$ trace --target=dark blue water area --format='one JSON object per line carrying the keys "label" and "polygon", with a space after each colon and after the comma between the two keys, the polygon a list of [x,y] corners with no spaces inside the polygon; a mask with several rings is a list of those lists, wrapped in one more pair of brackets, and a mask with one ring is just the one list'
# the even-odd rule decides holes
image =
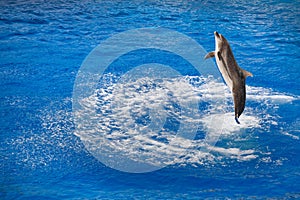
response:
{"label": "dark blue water area", "polygon": [[[20,0],[14,1],[0,0],[0,199],[226,199],[267,199],[300,199],[300,147],[299,143],[300,109],[300,72],[300,2],[285,0],[259,1],[155,1],[94,1],[90,0],[78,1],[44,1],[40,0],[24,1]],[[254,77],[246,79],[250,94],[244,114],[256,119],[259,125],[236,130],[233,125],[224,126],[230,130],[228,134],[220,138],[206,159],[190,162],[193,158],[186,158],[186,162],[174,163],[159,170],[147,173],[127,173],[112,169],[99,161],[86,149],[82,139],[74,134],[76,125],[73,120],[72,105],[73,86],[82,62],[97,45],[114,35],[128,30],[147,27],[162,27],[182,33],[197,41],[207,52],[214,50],[214,30],[222,33],[230,43],[238,64],[243,68],[253,73]],[[130,52],[117,60],[107,69],[107,73],[122,75],[137,65],[156,62],[172,66],[184,75],[199,76],[192,66],[181,57],[165,51],[144,49]],[[196,140],[204,139],[205,130],[204,125],[198,128]],[[200,102],[199,107],[204,109],[212,106],[211,102]],[[212,67],[217,67],[214,61]],[[225,122],[230,124],[232,119]]]}
{"label": "dark blue water area", "polygon": [[[128,53],[121,56],[112,62],[109,66],[104,73],[117,72],[121,75],[131,70],[135,67],[148,63],[159,63],[163,65],[170,66],[180,74],[184,76],[195,76],[200,75],[193,65],[183,58],[182,57],[171,52],[155,49],[150,48],[146,49],[140,49],[135,51],[131,51]],[[135,55],[139,55],[138,57]]]}

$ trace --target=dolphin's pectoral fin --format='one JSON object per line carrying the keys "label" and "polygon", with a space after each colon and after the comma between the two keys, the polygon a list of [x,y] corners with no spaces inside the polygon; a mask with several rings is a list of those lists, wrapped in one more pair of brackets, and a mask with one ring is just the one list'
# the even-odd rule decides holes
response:
{"label": "dolphin's pectoral fin", "polygon": [[215,52],[213,50],[211,53],[210,51],[207,55],[206,53],[205,59],[211,58],[215,56]]}
{"label": "dolphin's pectoral fin", "polygon": [[253,74],[252,73],[242,69],[243,74],[244,78],[247,78],[249,76],[253,77]]}

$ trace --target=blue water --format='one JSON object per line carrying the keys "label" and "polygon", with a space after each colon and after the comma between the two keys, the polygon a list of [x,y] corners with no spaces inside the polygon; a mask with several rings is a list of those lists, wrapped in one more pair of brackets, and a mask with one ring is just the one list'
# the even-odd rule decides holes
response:
{"label": "blue water", "polygon": [[[299,143],[300,131],[300,51],[300,2],[284,0],[260,1],[94,1],[57,1],[8,1],[0,0],[0,7],[0,139],[0,199],[225,199],[257,198],[291,199],[300,198],[300,147]],[[195,148],[190,151],[189,156],[184,156],[159,170],[147,173],[127,173],[112,169],[99,161],[85,147],[81,137],[74,134],[76,125],[73,120],[72,103],[73,86],[78,72],[84,59],[98,44],[114,35],[128,30],[147,27],[162,27],[182,33],[192,38],[208,51],[214,50],[214,30],[222,33],[230,43],[238,63],[241,67],[253,73],[255,77],[246,79],[248,96],[246,108],[241,118],[241,127],[231,122],[232,117],[226,118],[225,131],[208,155]],[[129,55],[113,66],[107,74],[116,80],[124,71],[124,67],[137,64]],[[161,56],[159,52],[152,52],[156,60],[173,65],[192,78],[198,75],[192,71],[184,70],[185,62],[175,61],[167,56]],[[214,113],[214,117],[225,116],[233,110],[230,94],[224,112]],[[201,139],[207,131],[204,121],[195,138]],[[135,56],[142,56],[144,52],[130,52]],[[200,104],[200,110],[209,105],[204,102]],[[195,92],[203,91],[196,87]],[[212,61],[212,68],[217,66]],[[214,130],[215,123],[209,130]]]}

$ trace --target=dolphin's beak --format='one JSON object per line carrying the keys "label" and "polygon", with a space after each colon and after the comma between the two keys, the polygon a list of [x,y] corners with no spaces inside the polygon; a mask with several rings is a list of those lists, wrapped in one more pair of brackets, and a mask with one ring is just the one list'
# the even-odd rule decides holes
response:
{"label": "dolphin's beak", "polygon": [[215,30],[214,35],[219,38],[220,36],[218,32],[216,31]]}

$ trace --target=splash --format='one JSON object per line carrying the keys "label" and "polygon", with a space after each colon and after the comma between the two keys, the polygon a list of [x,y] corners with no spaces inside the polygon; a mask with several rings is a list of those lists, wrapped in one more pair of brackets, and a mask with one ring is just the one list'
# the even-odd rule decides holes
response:
{"label": "splash", "polygon": [[[240,118],[241,125],[237,125],[234,120],[232,98],[230,93],[224,84],[211,78],[191,76],[167,78],[142,77],[129,81],[105,81],[119,79],[111,74],[107,74],[102,79],[101,88],[97,89],[94,94],[87,98],[82,99],[80,103],[82,109],[75,113],[77,119],[79,119],[75,133],[83,142],[90,153],[105,164],[120,171],[139,172],[152,171],[168,165],[205,164],[215,162],[221,158],[227,157],[241,161],[248,161],[258,158],[260,153],[252,146],[247,149],[232,147],[217,146],[217,141],[227,138],[241,136],[256,129],[267,129],[270,124],[276,124],[277,116],[273,116],[266,107],[272,107],[276,105],[293,101],[296,97],[274,92],[264,88],[247,86],[249,106]],[[252,103],[260,106],[251,107]],[[193,105],[196,100],[197,106]]]}
{"label": "splash", "polygon": [[[240,118],[242,124],[238,125],[234,121],[232,98],[230,93],[225,85],[212,79],[194,76],[176,77],[169,79],[160,79],[146,78],[135,80],[134,84],[127,82],[120,82],[118,76],[111,74],[106,74],[99,85],[99,89],[92,95],[81,102],[82,110],[78,113],[73,113],[70,109],[72,99],[67,98],[62,101],[53,101],[51,105],[41,110],[38,116],[41,125],[39,129],[28,127],[23,129],[23,134],[7,142],[8,146],[16,149],[19,153],[15,155],[16,164],[24,165],[30,168],[43,168],[54,162],[69,163],[68,159],[73,158],[79,160],[84,158],[76,156],[85,152],[82,142],[93,156],[104,154],[113,158],[129,158],[130,163],[134,161],[138,163],[142,160],[147,163],[146,169],[156,169],[162,166],[172,165],[181,166],[189,165],[198,166],[209,166],[219,164],[226,165],[229,159],[244,162],[255,160],[259,163],[267,163],[282,164],[285,160],[272,160],[272,154],[268,147],[262,149],[254,140],[259,134],[268,132],[275,127],[279,133],[293,140],[299,140],[299,119],[289,124],[283,124],[279,122],[280,117],[276,110],[283,105],[299,100],[299,97],[277,92],[267,88],[247,86],[247,105],[243,114]],[[197,129],[196,133],[186,134],[177,134],[182,123],[194,124]],[[182,107],[194,101],[198,101],[197,108],[183,110]],[[74,127],[74,114],[88,121],[82,121]],[[11,101],[19,105],[24,106],[21,99]],[[95,112],[91,118],[86,118],[86,113]],[[111,159],[110,165],[116,165],[115,160]],[[74,139],[73,132],[79,139]],[[154,112],[150,110],[158,110],[163,112]],[[121,153],[122,157],[114,157]],[[151,119],[156,118],[155,124]],[[84,128],[78,129],[81,125]],[[185,130],[183,126],[180,130]]]}

